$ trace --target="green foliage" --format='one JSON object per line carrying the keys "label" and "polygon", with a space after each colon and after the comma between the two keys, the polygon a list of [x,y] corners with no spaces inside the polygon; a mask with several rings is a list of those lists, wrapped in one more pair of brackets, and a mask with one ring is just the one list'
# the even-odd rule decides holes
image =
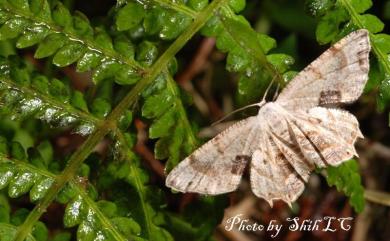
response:
{"label": "green foliage", "polygon": [[351,205],[355,210],[357,212],[362,212],[364,208],[364,189],[361,183],[361,179],[358,168],[358,164],[355,160],[351,160],[344,163],[337,167],[328,167],[326,171],[327,171],[327,179],[328,185],[332,186],[336,186],[337,190],[344,193],[350,198],[349,201]]}
{"label": "green foliage", "polygon": [[150,93],[146,91],[146,100],[142,110],[142,115],[149,119],[154,119],[154,120],[149,129],[149,137],[154,139],[159,138],[155,145],[155,157],[159,159],[167,159],[166,168],[169,171],[175,166],[177,165],[181,158],[189,154],[197,145],[197,140],[193,133],[192,128],[185,114],[185,107],[182,101],[181,92],[175,84],[173,79],[167,74],[160,79],[156,80],[155,85],[151,87]]}
{"label": "green foliage", "polygon": [[47,122],[54,126],[63,127],[67,127],[71,126],[76,127],[75,132],[85,135],[90,134],[93,130],[98,122],[106,115],[108,111],[101,111],[105,108],[111,109],[110,103],[104,98],[98,97],[91,101],[91,114],[89,108],[84,96],[81,92],[72,90],[69,84],[66,80],[61,80],[54,78],[49,78],[33,71],[31,67],[18,58],[12,57],[11,59],[0,59],[0,99],[1,113],[9,115],[14,119],[18,118],[22,119],[37,118]]}
{"label": "green foliage", "polygon": [[[134,56],[130,56],[124,52],[122,54],[123,46],[123,41],[127,45],[133,46],[132,42],[123,35],[117,35],[114,39],[102,28],[98,27],[94,29],[87,18],[78,11],[73,16],[66,7],[59,1],[54,1],[50,5],[46,0],[41,3],[38,1],[27,2],[22,2],[23,8],[17,3],[5,0],[0,2],[1,10],[0,14],[1,16],[0,40],[12,39],[16,38],[16,48],[25,48],[39,44],[34,57],[38,59],[54,56],[52,60],[54,65],[60,67],[64,67],[76,63],[78,71],[95,70],[93,77],[94,82],[98,82],[108,78],[114,78],[117,83],[126,85],[135,83],[141,78],[140,73],[140,65],[134,60]],[[125,77],[126,81],[122,80]]]}
{"label": "green foliage", "polygon": [[[103,200],[95,201],[96,197],[93,191],[94,187],[87,183],[87,187],[80,181],[73,181],[58,194],[57,201],[66,205],[63,221],[65,227],[71,227],[78,226],[77,236],[78,240],[93,240],[96,238],[101,238],[111,240],[127,240],[127,237],[131,237],[136,240],[144,240],[138,237],[140,230],[139,224],[130,217],[122,216],[114,202]],[[0,153],[0,189],[8,188],[8,196],[11,198],[17,198],[24,194],[29,193],[30,202],[36,203],[40,201],[46,194],[56,177],[49,168],[50,163],[46,163],[41,154],[44,154],[44,150],[30,148],[28,152],[30,155],[26,156],[25,160],[18,159],[13,152],[17,153],[21,151],[25,152],[22,146],[16,142],[9,143],[4,137],[0,137],[4,148],[3,150],[10,150],[10,152],[4,152]],[[31,234],[38,240],[47,240],[47,228],[39,221]],[[27,211],[11,218],[14,224],[18,225],[22,224],[29,212]],[[9,213],[9,207],[2,205],[0,207],[4,207],[5,211]],[[11,151],[17,147],[18,151]]]}
{"label": "green foliage", "polygon": [[244,17],[235,15],[232,8],[223,8],[220,14],[210,19],[206,26],[202,29],[202,33],[207,36],[215,37],[217,41],[217,48],[224,52],[227,52],[227,63],[226,68],[228,71],[237,72],[239,76],[238,91],[239,97],[239,101],[245,103],[259,101],[261,94],[266,88],[269,81],[274,78],[283,86],[289,80],[291,75],[287,72],[283,77],[283,75],[294,61],[290,56],[283,54],[266,54],[272,49],[276,47],[276,41],[269,36],[255,32]]}
{"label": "green foliage", "polygon": [[[180,213],[175,213],[166,204],[172,194],[157,184],[160,177],[135,153],[137,140],[136,123],[143,121],[148,127],[148,137],[154,141],[141,144],[154,145],[154,157],[159,160],[166,160],[165,170],[169,171],[198,146],[199,142],[194,131],[198,116],[192,113],[190,118],[186,116],[193,99],[175,83],[174,77],[182,63],[175,56],[195,34],[199,33],[205,37],[215,37],[217,49],[226,55],[226,69],[238,78],[237,97],[239,104],[258,101],[271,79],[283,86],[297,73],[288,69],[294,62],[293,57],[276,50],[276,41],[268,35],[254,30],[247,19],[239,13],[245,9],[245,0],[203,0],[173,1],[163,0],[143,1],[121,0],[102,18],[89,20],[83,13],[68,8],[61,0],[0,0],[0,130],[0,240],[53,240],[58,241],[81,240],[151,240],[155,241],[176,240],[210,240],[215,228],[220,222],[227,203],[224,197],[202,197],[191,203]],[[380,32],[385,28],[376,16],[363,13],[372,6],[371,1],[323,1],[311,0],[306,5],[310,13],[318,18],[317,39],[322,44],[335,41],[354,29],[364,27],[371,31],[371,39],[377,59],[373,66],[370,88],[375,88],[381,80],[379,104],[383,107],[390,95],[388,75],[390,69],[387,56],[390,51],[389,36]],[[328,169],[328,182],[350,197],[350,203],[359,212],[363,207],[363,191],[355,162],[349,162],[339,167]],[[64,209],[63,225],[52,230],[39,219],[52,203]],[[71,143],[64,149],[60,144],[61,140],[69,138],[69,133],[77,133],[85,136],[83,144]],[[74,69],[91,78],[91,83],[83,83],[68,71]],[[30,210],[20,206],[28,201]]]}

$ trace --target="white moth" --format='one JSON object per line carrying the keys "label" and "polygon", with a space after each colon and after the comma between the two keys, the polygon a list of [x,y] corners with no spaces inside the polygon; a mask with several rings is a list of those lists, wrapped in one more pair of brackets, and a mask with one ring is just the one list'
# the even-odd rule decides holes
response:
{"label": "white moth", "polygon": [[312,170],[316,167],[336,166],[357,155],[353,145],[358,137],[363,138],[357,119],[351,114],[335,107],[338,104],[354,102],[361,94],[368,78],[370,45],[367,31],[362,29],[351,33],[331,47],[295,77],[284,89],[275,102],[259,102],[260,109],[257,115],[238,122],[212,139],[195,151],[170,172],[166,180],[166,186],[181,192],[194,192],[202,194],[216,195],[233,191],[237,188],[246,165],[250,161],[250,181],[252,189],[255,195],[268,201],[272,207],[273,200],[280,199],[290,205],[300,196]]}

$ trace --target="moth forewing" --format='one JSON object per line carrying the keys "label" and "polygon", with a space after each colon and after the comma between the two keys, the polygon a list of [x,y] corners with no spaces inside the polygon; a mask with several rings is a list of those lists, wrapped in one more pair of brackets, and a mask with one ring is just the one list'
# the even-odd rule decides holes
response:
{"label": "moth forewing", "polygon": [[301,109],[305,110],[317,106],[342,103],[349,103],[355,101],[361,94],[368,79],[370,43],[369,40],[369,34],[367,30],[362,29],[351,33],[342,39],[331,47],[310,64],[293,79],[283,90],[276,101],[278,103],[285,108],[293,111]]}

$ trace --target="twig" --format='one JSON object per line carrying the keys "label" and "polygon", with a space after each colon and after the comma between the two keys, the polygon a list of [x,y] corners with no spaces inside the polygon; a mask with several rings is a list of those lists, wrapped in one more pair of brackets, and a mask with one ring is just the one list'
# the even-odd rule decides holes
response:
{"label": "twig", "polygon": [[367,200],[371,202],[387,206],[390,206],[390,194],[385,192],[378,191],[372,190],[365,190],[365,191],[364,195]]}

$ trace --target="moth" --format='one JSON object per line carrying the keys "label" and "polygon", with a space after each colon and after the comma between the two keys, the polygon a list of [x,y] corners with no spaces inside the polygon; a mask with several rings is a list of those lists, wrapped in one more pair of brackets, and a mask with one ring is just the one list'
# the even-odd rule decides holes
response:
{"label": "moth", "polygon": [[304,184],[315,167],[336,166],[357,155],[354,145],[357,138],[363,138],[357,119],[351,114],[336,107],[340,104],[351,103],[361,95],[368,78],[370,44],[367,30],[361,29],[351,33],[332,46],[290,81],[274,102],[260,101],[258,114],[240,121],[225,130],[199,148],[181,162],[170,172],[166,179],[166,186],[181,192],[193,192],[202,194],[215,195],[234,191],[238,187],[244,170],[249,162],[250,168],[250,182],[253,193],[257,196],[266,200],[272,206],[274,200],[282,200],[290,205],[300,196],[304,189]]}

